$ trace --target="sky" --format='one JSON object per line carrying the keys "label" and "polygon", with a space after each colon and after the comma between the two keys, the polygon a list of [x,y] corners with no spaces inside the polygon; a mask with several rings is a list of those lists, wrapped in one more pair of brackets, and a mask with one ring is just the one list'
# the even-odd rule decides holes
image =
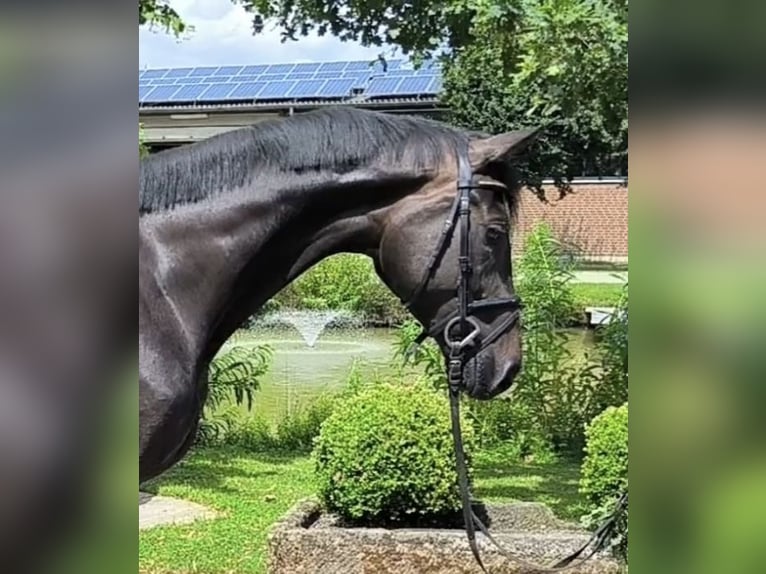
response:
{"label": "sky", "polygon": [[143,27],[139,28],[139,69],[154,68],[217,65],[241,65],[245,64],[373,59],[384,49],[379,47],[366,48],[356,43],[342,42],[327,34],[323,37],[311,36],[292,42],[280,43],[279,32],[267,23],[265,31],[254,37],[251,29],[252,15],[245,12],[241,6],[235,5],[229,0],[173,0],[169,3],[194,30],[177,40],[173,35]]}

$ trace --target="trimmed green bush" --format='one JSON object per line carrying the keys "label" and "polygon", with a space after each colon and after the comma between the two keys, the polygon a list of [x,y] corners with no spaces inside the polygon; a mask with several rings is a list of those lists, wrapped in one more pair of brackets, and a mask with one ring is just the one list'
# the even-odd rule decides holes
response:
{"label": "trimmed green bush", "polygon": [[[382,383],[363,388],[347,398],[325,422],[318,437],[313,455],[319,496],[328,510],[353,523],[370,524],[404,523],[413,524],[453,514],[461,508],[450,427],[449,405],[446,397],[423,383],[412,384]],[[467,453],[470,457],[473,434],[469,424],[463,424]]]}
{"label": "trimmed green bush", "polygon": [[[587,500],[589,513],[585,518],[586,523],[593,526],[611,512],[616,501],[628,485],[628,404],[617,407],[608,407],[587,426],[585,433],[586,437],[585,456],[581,469],[580,491]],[[619,519],[617,534],[612,543],[615,553],[623,558],[627,558],[627,509]]]}

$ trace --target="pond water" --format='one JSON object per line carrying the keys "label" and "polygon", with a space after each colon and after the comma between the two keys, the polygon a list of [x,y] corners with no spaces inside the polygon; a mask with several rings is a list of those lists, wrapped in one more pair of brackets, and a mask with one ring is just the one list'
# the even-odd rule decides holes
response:
{"label": "pond water", "polygon": [[[345,386],[351,370],[355,364],[367,372],[377,372],[383,374],[393,371],[392,362],[396,332],[390,329],[372,328],[338,328],[328,329],[323,332],[313,347],[308,346],[297,330],[290,328],[261,328],[239,331],[224,345],[222,352],[234,346],[251,346],[269,344],[274,350],[273,360],[270,370],[261,380],[261,388],[256,392],[253,413],[272,424],[322,393],[337,391]],[[593,345],[593,332],[586,329],[574,329],[566,331],[574,354],[579,356],[583,350]]]}

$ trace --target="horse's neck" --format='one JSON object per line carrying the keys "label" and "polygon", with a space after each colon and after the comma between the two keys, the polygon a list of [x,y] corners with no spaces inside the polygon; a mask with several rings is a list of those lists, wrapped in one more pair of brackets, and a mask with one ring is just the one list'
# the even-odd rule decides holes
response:
{"label": "horse's neck", "polygon": [[332,254],[343,251],[363,252],[377,246],[377,230],[368,217],[370,211],[384,208],[406,193],[412,182],[390,182],[385,186],[372,180],[351,174],[340,181],[309,187],[296,182],[282,189],[237,192],[193,205],[185,206],[146,223],[157,249],[156,265],[158,280],[176,314],[192,354],[207,360],[243,321],[288,283],[316,262]]}

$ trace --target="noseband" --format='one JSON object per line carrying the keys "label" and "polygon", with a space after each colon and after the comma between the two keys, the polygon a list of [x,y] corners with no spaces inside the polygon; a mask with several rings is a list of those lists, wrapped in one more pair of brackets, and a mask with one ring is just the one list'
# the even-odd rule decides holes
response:
{"label": "noseband", "polygon": [[[493,343],[519,320],[522,304],[518,297],[473,300],[470,283],[472,272],[470,253],[470,194],[476,190],[497,188],[496,184],[484,181],[475,181],[468,157],[468,143],[457,149],[458,176],[457,193],[436,247],[425,269],[421,280],[404,305],[409,310],[423,292],[438,269],[459,224],[460,232],[459,268],[460,274],[457,290],[457,309],[445,318],[431,323],[416,339],[407,355],[428,337],[443,337],[449,350],[448,377],[452,430],[463,516],[470,548],[480,567],[486,572],[476,543],[476,529],[480,530],[505,558],[519,563],[526,568],[539,572],[556,572],[568,569],[585,562],[606,545],[616,524],[619,513],[627,502],[627,493],[623,494],[613,512],[596,530],[587,542],[570,555],[549,567],[532,564],[510,553],[496,542],[472,508],[459,414],[460,393],[464,388],[464,368],[469,359]],[[475,311],[504,308],[508,314],[484,337],[479,323],[474,317]],[[591,546],[591,551],[577,560]]]}

